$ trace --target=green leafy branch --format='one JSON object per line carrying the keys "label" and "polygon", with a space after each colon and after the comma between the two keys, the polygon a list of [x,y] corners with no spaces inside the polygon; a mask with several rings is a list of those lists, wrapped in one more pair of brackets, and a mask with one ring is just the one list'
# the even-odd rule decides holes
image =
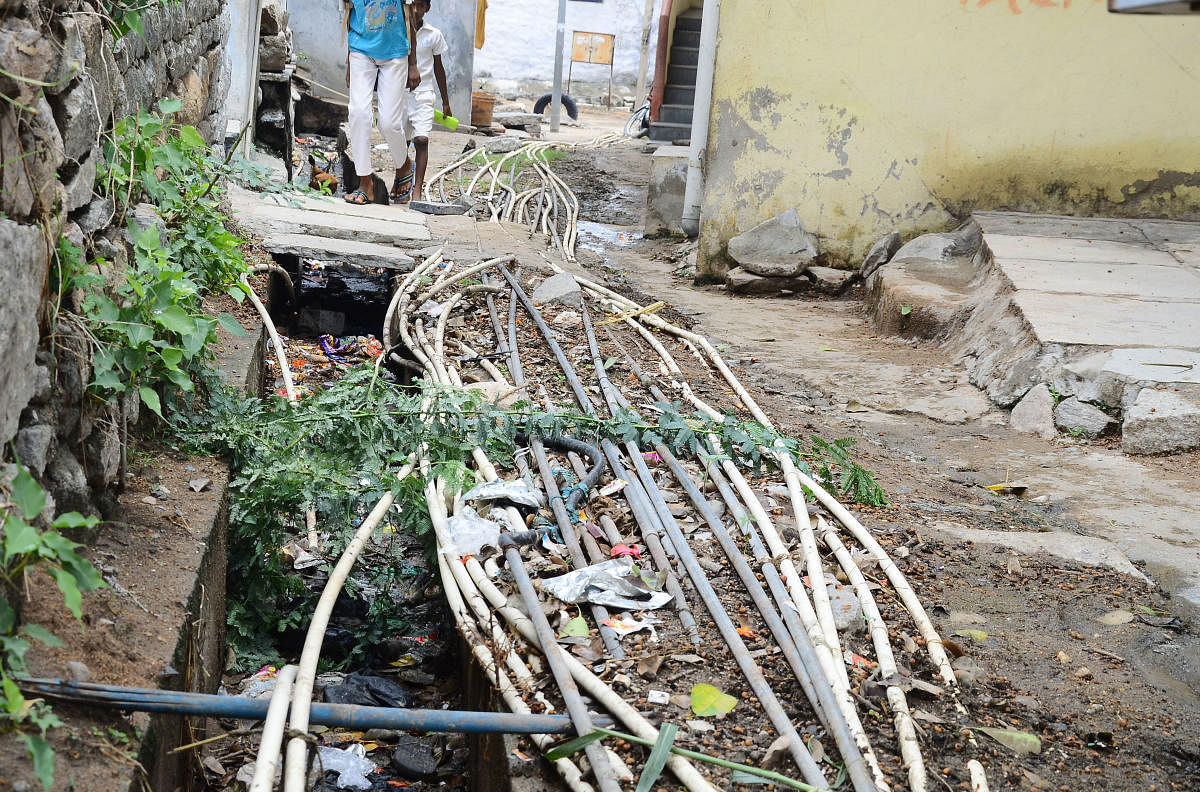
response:
{"label": "green leafy branch", "polygon": [[40,625],[20,622],[20,608],[26,577],[37,569],[52,577],[63,596],[64,604],[77,620],[82,618],[82,592],[100,588],[104,583],[93,566],[78,554],[79,545],[63,536],[59,530],[94,526],[98,520],[73,512],[58,516],[45,531],[35,527],[46,505],[46,493],[23,466],[17,465],[17,473],[8,487],[7,502],[3,505],[2,556],[0,563],[0,731],[18,731],[32,759],[35,773],[47,791],[53,786],[54,753],[45,737],[47,730],[62,724],[43,701],[25,699],[13,679],[26,673],[25,656],[30,646],[29,639],[36,640],[52,648],[62,646],[62,641]]}

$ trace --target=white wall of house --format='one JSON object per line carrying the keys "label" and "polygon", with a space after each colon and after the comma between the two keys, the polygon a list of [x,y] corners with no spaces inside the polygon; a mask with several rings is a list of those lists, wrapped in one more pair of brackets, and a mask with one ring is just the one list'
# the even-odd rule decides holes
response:
{"label": "white wall of house", "polygon": [[[486,37],[484,47],[475,54],[475,77],[486,87],[504,94],[532,93],[552,84],[558,0],[489,0],[486,21]],[[572,31],[583,31],[616,34],[614,79],[621,95],[631,95],[636,82],[642,39],[645,0],[568,0],[563,76],[566,80]],[[573,79],[585,85],[584,91],[594,95],[601,86],[607,88],[608,68],[600,65],[574,64]],[[653,72],[658,5],[656,1],[651,23],[649,73]]]}

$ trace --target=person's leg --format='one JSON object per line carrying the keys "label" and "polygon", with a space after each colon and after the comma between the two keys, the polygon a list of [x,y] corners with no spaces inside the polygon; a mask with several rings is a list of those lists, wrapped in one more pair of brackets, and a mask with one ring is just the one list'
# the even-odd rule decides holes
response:
{"label": "person's leg", "polygon": [[428,147],[429,139],[425,136],[413,138],[415,152],[414,161],[414,187],[413,200],[424,200],[423,190],[428,158]]}
{"label": "person's leg", "polygon": [[428,161],[429,136],[433,123],[433,93],[426,91],[417,91],[409,105],[409,127],[412,131],[411,137],[413,141],[415,151],[414,166],[414,199],[421,200],[424,194],[424,182]]}
{"label": "person's leg", "polygon": [[[350,153],[359,182],[359,190],[365,195],[368,202],[373,201],[373,188],[370,141],[372,122],[372,101],[378,68],[372,59],[359,53],[351,52],[349,57],[350,79],[348,107],[348,133]],[[347,200],[352,200],[352,194],[347,196]]]}
{"label": "person's leg", "polygon": [[408,154],[408,142],[405,136],[406,106],[406,84],[408,73],[408,60],[402,58],[380,62],[378,86],[379,110],[379,127],[397,165],[396,175],[398,180],[411,175],[411,164]]}

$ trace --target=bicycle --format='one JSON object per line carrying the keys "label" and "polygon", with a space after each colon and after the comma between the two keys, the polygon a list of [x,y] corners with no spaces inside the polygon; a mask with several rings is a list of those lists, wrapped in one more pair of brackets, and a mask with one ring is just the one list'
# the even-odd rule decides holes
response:
{"label": "bicycle", "polygon": [[631,117],[626,123],[624,127],[624,133],[626,137],[636,139],[648,136],[650,127],[650,115],[651,105],[650,96],[647,95],[642,105],[633,110]]}

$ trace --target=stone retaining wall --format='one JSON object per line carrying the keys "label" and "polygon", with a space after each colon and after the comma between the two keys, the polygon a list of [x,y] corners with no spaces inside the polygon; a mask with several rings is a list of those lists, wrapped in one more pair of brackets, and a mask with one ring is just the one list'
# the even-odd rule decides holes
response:
{"label": "stone retaining wall", "polygon": [[143,35],[132,32],[114,41],[105,17],[87,0],[0,0],[0,65],[20,79],[0,75],[0,91],[8,101],[0,102],[0,261],[0,347],[7,357],[0,371],[0,444],[15,440],[18,458],[46,483],[60,510],[92,511],[99,495],[115,478],[121,453],[120,423],[137,420],[137,399],[103,406],[86,391],[91,377],[91,348],[82,329],[60,319],[48,301],[53,252],[64,235],[91,257],[102,256],[120,268],[129,257],[123,228],[114,228],[113,205],[92,193],[104,134],[117,119],[154,106],[159,98],[179,98],[184,105],[176,120],[195,126],[209,141],[224,133],[223,106],[231,75],[223,52],[228,24],[221,13],[224,0],[169,0],[141,11]]}

